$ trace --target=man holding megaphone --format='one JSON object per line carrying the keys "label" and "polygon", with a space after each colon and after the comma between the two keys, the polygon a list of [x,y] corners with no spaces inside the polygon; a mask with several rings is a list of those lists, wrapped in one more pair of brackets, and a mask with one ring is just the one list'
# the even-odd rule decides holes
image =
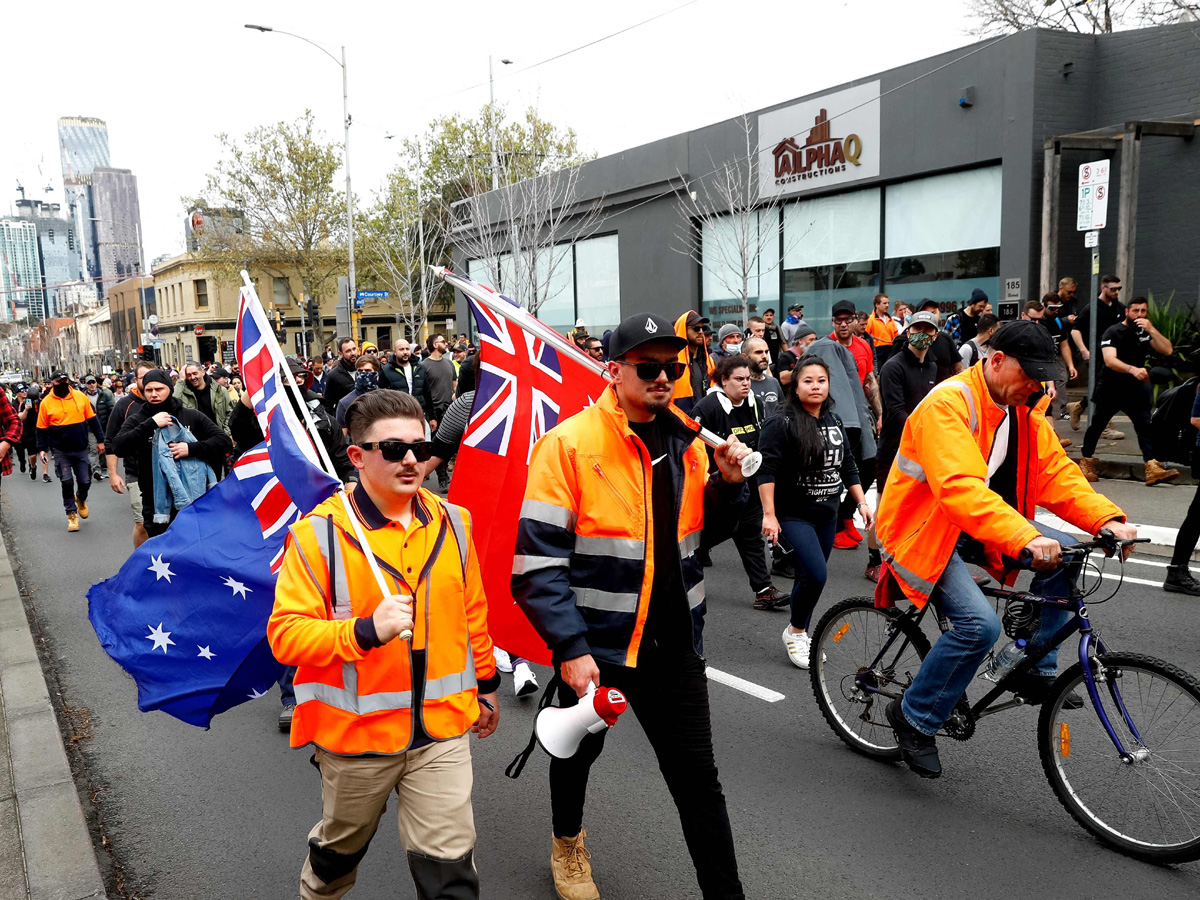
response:
{"label": "man holding megaphone", "polygon": [[[595,404],[558,425],[539,440],[533,449],[519,526],[512,581],[514,597],[552,651],[561,676],[560,706],[573,706],[595,686],[618,691],[628,701],[653,746],[677,808],[704,898],[743,898],[728,815],[714,757],[701,631],[705,609],[702,567],[696,556],[706,515],[735,519],[746,499],[740,463],[751,451],[733,437],[714,452],[718,472],[711,473],[698,425],[671,404],[675,382],[687,374],[677,355],[687,345],[667,319],[644,313],[625,319],[611,335],[609,373],[613,382]],[[560,900],[598,900],[581,823],[589,769],[602,750],[606,730],[598,714],[570,721],[571,756],[551,756],[550,781],[553,824],[552,873]]]}
{"label": "man holding megaphone", "polygon": [[468,731],[485,738],[496,729],[498,685],[481,576],[467,512],[420,488],[431,449],[420,402],[407,392],[384,390],[364,394],[349,407],[346,419],[351,441],[348,453],[361,478],[348,497],[336,494],[291,528],[267,630],[277,660],[298,667],[294,685],[297,703],[291,727],[291,746],[314,744],[322,782],[323,816],[310,833],[300,887],[301,900],[342,897],[354,886],[357,870],[393,790],[398,794],[399,830],[419,900],[478,898],[479,882],[473,860],[472,766]]}

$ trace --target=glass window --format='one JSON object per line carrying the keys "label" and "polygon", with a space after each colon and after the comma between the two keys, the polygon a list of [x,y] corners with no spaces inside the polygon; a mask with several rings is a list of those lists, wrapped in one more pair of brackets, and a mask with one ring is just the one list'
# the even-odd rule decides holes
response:
{"label": "glass window", "polygon": [[197,309],[208,309],[208,296],[206,279],[197,279],[194,283]]}
{"label": "glass window", "polygon": [[577,318],[582,318],[590,334],[601,336],[606,330],[615,329],[621,320],[618,238],[615,234],[580,241],[575,247],[575,286],[577,301]]}
{"label": "glass window", "polygon": [[945,312],[961,306],[975,288],[982,288],[995,302],[999,294],[999,253],[1002,198],[1002,172],[997,166],[919,179],[887,187],[884,273],[889,297],[911,301],[932,299],[940,303]]}
{"label": "glass window", "polygon": [[[746,217],[729,215],[702,226],[701,242],[702,276],[702,314],[710,318],[714,330],[727,323],[742,325],[743,313],[740,298],[744,287],[747,296],[748,316],[761,315],[765,308],[777,308],[779,299],[779,210],[758,211]],[[742,256],[755,250],[760,251],[746,266]]]}
{"label": "glass window", "polygon": [[289,305],[290,300],[288,283],[286,279],[278,278],[272,278],[273,290],[273,302],[276,307],[280,307]]}
{"label": "glass window", "polygon": [[831,309],[834,302],[844,299],[853,301],[859,309],[869,310],[872,298],[880,289],[880,189],[873,188],[786,204],[783,215],[783,281],[782,314],[793,302],[804,305],[803,317],[820,335],[831,329]]}

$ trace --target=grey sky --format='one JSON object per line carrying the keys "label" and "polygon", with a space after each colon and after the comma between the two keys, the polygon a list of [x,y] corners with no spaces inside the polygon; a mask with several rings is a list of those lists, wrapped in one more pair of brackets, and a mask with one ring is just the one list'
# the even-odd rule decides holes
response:
{"label": "grey sky", "polygon": [[296,117],[310,107],[326,136],[341,141],[341,70],[319,51],[290,37],[244,30],[244,22],[274,26],[326,44],[336,57],[343,42],[348,51],[352,117],[351,160],[355,194],[366,203],[394,162],[398,143],[384,135],[417,135],[435,115],[474,112],[487,102],[487,54],[514,59],[512,68],[497,66],[496,98],[514,113],[532,104],[549,120],[576,128],[584,148],[607,154],[969,43],[964,0],[796,2],[769,0],[703,0],[624,35],[523,74],[510,72],[681,4],[682,0],[613,0],[565,9],[561,0],[511,0],[501,5],[473,0],[434,4],[299,0],[290,3],[218,0],[187,6],[126,0],[102,3],[61,0],[56,4],[6,3],[4,14],[5,121],[0,137],[0,207],[7,215],[19,178],[31,198],[63,200],[56,122],[63,115],[97,116],[108,123],[112,163],[138,175],[146,259],[183,250],[183,196],[197,193],[218,157],[217,132],[240,135],[260,124]]}

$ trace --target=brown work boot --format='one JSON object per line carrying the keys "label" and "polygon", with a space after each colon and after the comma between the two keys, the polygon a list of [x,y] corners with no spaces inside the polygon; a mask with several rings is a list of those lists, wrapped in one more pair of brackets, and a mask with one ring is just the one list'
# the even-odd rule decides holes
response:
{"label": "brown work boot", "polygon": [[77,496],[75,497],[79,516],[83,519],[87,519],[89,516],[89,510],[85,500],[84,501]]}
{"label": "brown work boot", "polygon": [[1070,425],[1073,431],[1078,431],[1080,428],[1080,420],[1083,410],[1083,404],[1079,401],[1075,401],[1067,403],[1067,409],[1070,419]]}
{"label": "brown work boot", "polygon": [[1152,486],[1160,482],[1167,481],[1178,477],[1180,473],[1178,469],[1166,469],[1156,460],[1151,460],[1145,463],[1145,485]]}
{"label": "brown work boot", "polygon": [[1071,446],[1073,443],[1072,439],[1066,438],[1059,437],[1061,446],[1065,448]]}
{"label": "brown work boot", "polygon": [[74,512],[67,513],[68,526],[67,528],[68,532],[78,532],[80,529],[79,518],[78,514]]}
{"label": "brown work boot", "polygon": [[1122,440],[1126,437],[1125,433],[1108,426],[1103,431],[1100,438],[1107,440]]}
{"label": "brown work boot", "polygon": [[1089,482],[1098,482],[1099,479],[1095,469],[1097,461],[1097,457],[1081,457],[1079,461],[1080,468],[1085,478]]}
{"label": "brown work boot", "polygon": [[581,829],[579,835],[569,838],[553,837],[551,865],[556,892],[559,900],[599,900],[600,895],[592,877],[590,855],[584,844],[587,829]]}

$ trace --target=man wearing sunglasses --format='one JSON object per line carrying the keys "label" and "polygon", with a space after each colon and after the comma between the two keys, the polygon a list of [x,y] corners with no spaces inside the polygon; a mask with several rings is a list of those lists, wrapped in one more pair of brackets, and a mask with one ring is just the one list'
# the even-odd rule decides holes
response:
{"label": "man wearing sunglasses", "polygon": [[[594,405],[559,424],[534,445],[519,525],[512,579],[514,597],[551,651],[562,681],[558,694],[560,706],[574,706],[592,684],[622,690],[654,749],[677,808],[704,898],[743,898],[727,810],[714,759],[701,634],[705,612],[703,570],[696,556],[705,519],[736,521],[747,498],[739,463],[750,450],[734,437],[713,452],[717,471],[712,473],[696,424],[671,403],[678,379],[687,377],[689,340],[660,315],[642,314],[624,320],[610,337],[609,386]],[[558,896],[564,900],[597,900],[582,823],[587,776],[606,739],[603,733],[586,736],[572,759],[551,759],[552,872]]]}
{"label": "man wearing sunglasses", "polygon": [[[350,512],[336,495],[291,528],[268,628],[271,647],[279,661],[298,666],[294,687],[297,703],[291,730],[292,747],[314,744],[322,781],[323,817],[310,834],[299,887],[302,900],[343,897],[355,884],[357,869],[393,791],[398,793],[399,832],[419,899],[479,897],[479,881],[473,860],[472,765],[468,731],[485,738],[497,728],[497,677],[487,625],[487,606],[468,513],[420,488],[431,449],[419,400],[407,393],[383,389],[365,394],[349,407],[350,457],[361,479],[350,491]],[[383,596],[348,516],[356,516],[391,592]]]}

